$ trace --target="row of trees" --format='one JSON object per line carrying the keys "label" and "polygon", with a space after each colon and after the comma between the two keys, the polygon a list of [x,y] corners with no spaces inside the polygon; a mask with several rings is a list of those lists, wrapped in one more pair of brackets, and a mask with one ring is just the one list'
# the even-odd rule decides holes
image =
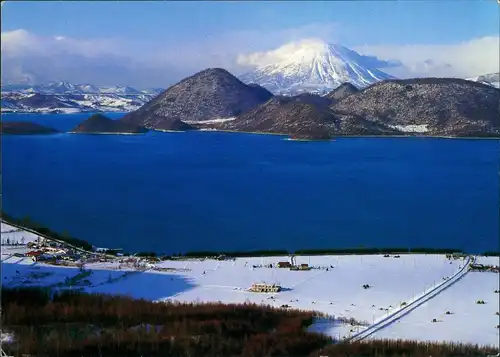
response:
{"label": "row of trees", "polygon": [[38,356],[136,356],[140,354],[151,356],[234,356],[260,356],[269,354],[288,355],[294,351],[300,351],[300,355],[307,354],[331,341],[327,336],[304,332],[304,327],[313,322],[313,312],[293,311],[249,304],[240,305],[159,303],[122,297],[103,295],[92,295],[69,291],[54,293],[47,289],[3,289],[2,294],[2,327],[15,333],[16,343],[4,348],[15,354],[34,354]]}
{"label": "row of trees", "polygon": [[174,254],[173,257],[191,257],[195,258],[208,257],[216,257],[222,255],[229,257],[247,257],[284,256],[292,254],[297,255],[335,255],[358,254],[382,254],[411,253],[432,254],[463,253],[463,251],[459,249],[447,248],[412,248],[396,247],[378,248],[358,247],[360,248],[338,249],[306,249],[293,251],[283,250],[264,250],[227,252],[221,251],[196,251]]}
{"label": "row of trees", "polygon": [[496,355],[499,351],[492,347],[479,347],[478,345],[461,343],[449,343],[427,342],[408,340],[370,340],[349,344],[337,344],[328,346],[312,353],[309,357],[318,357],[322,356],[327,357],[359,357],[363,356],[378,357],[472,357],[484,357],[490,355]]}
{"label": "row of trees", "polygon": [[15,342],[1,346],[9,354],[17,356],[29,354],[39,357],[126,356],[204,356],[234,356],[251,357],[274,356],[309,356],[313,357],[326,356],[435,356],[482,356],[495,353],[493,349],[469,345],[453,344],[419,343],[412,341],[373,341],[349,344],[343,343],[332,344],[332,339],[320,334],[305,332],[305,327],[313,322],[313,312],[271,308],[250,304],[241,305],[158,303],[122,297],[115,297],[104,295],[91,295],[68,291],[55,293],[48,289],[23,288],[19,289],[2,289],[2,330],[15,333]]}

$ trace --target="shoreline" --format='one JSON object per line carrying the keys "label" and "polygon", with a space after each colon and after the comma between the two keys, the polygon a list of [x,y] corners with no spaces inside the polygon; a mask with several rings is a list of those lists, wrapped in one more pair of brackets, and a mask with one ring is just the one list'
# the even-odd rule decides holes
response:
{"label": "shoreline", "polygon": [[[170,133],[184,133],[193,131],[198,132],[210,132],[233,133],[237,133],[263,135],[284,136],[290,137],[286,141],[329,142],[344,138],[395,138],[399,139],[404,138],[414,138],[425,139],[429,138],[434,139],[449,139],[472,140],[495,140],[500,141],[500,136],[474,136],[470,137],[464,136],[427,135],[341,135],[333,136],[329,139],[292,139],[293,134],[268,132],[252,131],[245,131],[214,128],[198,128],[190,130],[180,130],[154,129],[146,128],[150,131]],[[145,134],[148,132],[142,133],[124,133],[88,132],[74,132],[70,131],[60,133],[79,134],[103,134],[130,135]],[[8,114],[8,115],[23,114],[43,115],[47,114],[56,115],[70,115],[66,113],[48,113],[16,112],[2,112],[1,115]],[[99,112],[87,112],[71,113],[69,114],[92,113],[119,114],[126,114],[129,112]]]}
{"label": "shoreline", "polygon": [[[413,248],[403,247],[367,247],[365,248],[334,248],[312,249],[296,249],[292,250],[284,249],[273,249],[230,251],[212,251],[208,250],[188,251],[177,253],[164,254],[153,251],[138,251],[134,253],[139,256],[148,256],[176,258],[190,258],[195,259],[209,256],[214,257],[224,256],[233,258],[256,257],[279,257],[292,255],[303,256],[349,255],[375,255],[388,254],[401,255],[424,254],[428,255],[433,254],[439,255],[446,254],[473,254],[483,256],[491,256],[500,257],[500,251],[487,251],[479,253],[469,252],[456,248],[433,248],[417,247]],[[18,219],[11,217],[3,213],[4,217],[0,218],[2,223],[16,227],[52,240],[59,241],[62,236],[51,230],[43,227],[38,229],[29,227],[18,222]],[[88,246],[92,246],[92,243],[73,237],[68,237],[67,243],[84,243]],[[131,254],[135,252],[125,252]]]}
{"label": "shoreline", "polygon": [[[413,135],[412,135],[338,135],[340,136],[335,136],[329,139],[296,139],[288,138],[283,140],[292,141],[305,141],[328,142],[344,138],[399,138],[397,139],[406,138],[416,138],[425,139],[429,138],[436,139],[453,139],[476,140],[500,140],[500,137],[472,137],[450,136]],[[171,132],[209,132],[232,133],[254,134],[259,135],[286,136],[290,138],[291,134],[267,132],[263,132],[243,131],[223,129],[201,128],[203,129],[196,129],[185,131],[151,129],[152,131]]]}
{"label": "shoreline", "polygon": [[134,133],[118,132],[114,133],[110,132],[78,132],[70,131],[65,133],[70,134],[77,134],[96,135],[142,135],[147,133],[148,132],[140,133]]}
{"label": "shoreline", "polygon": [[[175,130],[159,129],[149,129],[147,130],[159,132],[176,133],[183,133],[187,131],[183,130]],[[198,131],[197,129],[196,131]]]}

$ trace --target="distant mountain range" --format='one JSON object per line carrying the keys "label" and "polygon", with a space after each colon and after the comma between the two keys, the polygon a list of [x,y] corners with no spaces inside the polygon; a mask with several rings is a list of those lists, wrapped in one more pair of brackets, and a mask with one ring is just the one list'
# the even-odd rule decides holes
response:
{"label": "distant mountain range", "polygon": [[35,85],[23,84],[2,86],[1,108],[3,112],[57,113],[94,112],[128,112],[136,110],[162,92],[162,88],[156,88],[141,90],[126,86],[98,86],[90,84],[73,84],[66,82],[52,82],[47,84]]}
{"label": "distant mountain range", "polygon": [[257,83],[275,94],[282,95],[296,95],[302,93],[326,94],[344,83],[350,83],[357,87],[362,88],[382,80],[395,79],[394,77],[375,68],[372,60],[360,54],[341,45],[331,44],[318,40],[307,40],[284,46],[274,51],[274,56],[279,59],[270,64],[262,65],[239,77],[244,83]]}
{"label": "distant mountain range", "polygon": [[[479,137],[500,137],[499,108],[500,90],[489,85],[468,80],[448,78],[423,78],[400,80],[385,80],[361,89],[349,83],[342,84],[325,96],[306,93],[294,96],[276,96],[258,84],[245,84],[226,70],[218,68],[211,68],[195,74],[172,86],[138,109],[117,120],[111,120],[99,115],[94,115],[75,128],[72,132],[92,133],[138,134],[151,130],[169,131],[212,130],[282,134],[298,140],[323,140],[341,136],[416,136]],[[12,134],[18,133],[40,132],[41,128],[28,128],[24,123],[10,128]],[[36,94],[28,98],[36,104],[36,100],[47,101],[46,95]],[[50,132],[49,128],[43,130]]]}
{"label": "distant mountain range", "polygon": [[[56,113],[99,112],[128,112],[123,120],[127,123],[157,130],[220,129],[287,133],[302,136],[326,137],[338,135],[384,134],[391,135],[413,132],[428,135],[465,135],[472,133],[496,135],[497,126],[491,126],[490,99],[498,97],[498,91],[490,91],[491,87],[499,88],[499,72],[466,79],[430,79],[398,80],[376,68],[381,64],[376,58],[364,56],[345,47],[316,40],[306,40],[295,44],[284,46],[272,52],[272,60],[237,78],[223,69],[207,69],[185,79],[166,90],[159,88],[140,90],[127,86],[99,86],[91,84],[74,84],[66,82],[54,82],[38,85],[23,84],[2,86],[1,112]],[[104,122],[102,118],[91,125],[94,129]],[[446,100],[437,103],[437,97]],[[498,103],[495,114],[498,119]]]}
{"label": "distant mountain range", "polygon": [[[123,133],[125,123],[136,132],[139,126],[149,130],[174,131],[199,130],[216,130],[284,134],[294,139],[321,140],[339,136],[379,135],[402,136],[500,137],[499,108],[500,90],[488,85],[462,79],[442,78],[424,78],[401,80],[387,80],[359,89],[349,83],[344,83],[324,97],[308,93],[295,96],[276,96],[259,85],[244,83],[224,69],[213,68],[202,71],[179,82],[136,111],[126,115],[114,124],[104,120],[96,123],[106,132]],[[100,129],[90,122],[93,133]],[[80,126],[82,133],[88,126],[84,124]]]}

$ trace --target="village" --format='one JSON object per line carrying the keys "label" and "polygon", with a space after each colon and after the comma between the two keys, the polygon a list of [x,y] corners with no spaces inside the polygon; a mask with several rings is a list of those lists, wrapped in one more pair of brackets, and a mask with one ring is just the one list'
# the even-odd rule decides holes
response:
{"label": "village", "polygon": [[[222,255],[202,258],[172,257],[150,257],[124,254],[118,249],[92,247],[92,251],[87,251],[62,241],[54,240],[31,231],[2,222],[2,284],[9,287],[24,286],[43,286],[55,289],[69,289],[92,293],[118,294],[155,301],[243,303],[254,303],[286,308],[316,311],[318,318],[311,330],[346,339],[357,338],[415,338],[419,340],[445,340],[497,345],[499,340],[499,258],[456,254],[407,254],[312,256],[293,255],[277,257],[230,257]],[[459,328],[467,325],[474,329],[475,333],[463,333]],[[404,316],[398,317],[403,309],[413,310]],[[424,307],[417,307],[422,301],[426,301]]]}

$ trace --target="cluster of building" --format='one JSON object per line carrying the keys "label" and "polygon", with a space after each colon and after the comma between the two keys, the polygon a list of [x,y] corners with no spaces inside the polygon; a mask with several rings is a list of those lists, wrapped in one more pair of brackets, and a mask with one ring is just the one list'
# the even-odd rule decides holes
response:
{"label": "cluster of building", "polygon": [[255,283],[247,290],[251,292],[264,293],[276,293],[281,292],[282,288],[281,286],[277,284],[259,283]]}
{"label": "cluster of building", "polygon": [[74,249],[65,245],[64,243],[60,243],[52,241],[49,241],[45,239],[42,239],[36,242],[29,242],[27,245],[28,250],[25,254],[20,253],[16,253],[16,255],[22,255],[26,257],[31,257],[35,261],[43,261],[58,260],[73,261],[75,262],[81,259],[81,255]]}
{"label": "cluster of building", "polygon": [[291,270],[297,271],[298,270],[309,270],[312,268],[307,264],[296,264],[295,256],[291,255],[289,263],[288,261],[282,261],[277,263],[277,268],[287,268]]}

